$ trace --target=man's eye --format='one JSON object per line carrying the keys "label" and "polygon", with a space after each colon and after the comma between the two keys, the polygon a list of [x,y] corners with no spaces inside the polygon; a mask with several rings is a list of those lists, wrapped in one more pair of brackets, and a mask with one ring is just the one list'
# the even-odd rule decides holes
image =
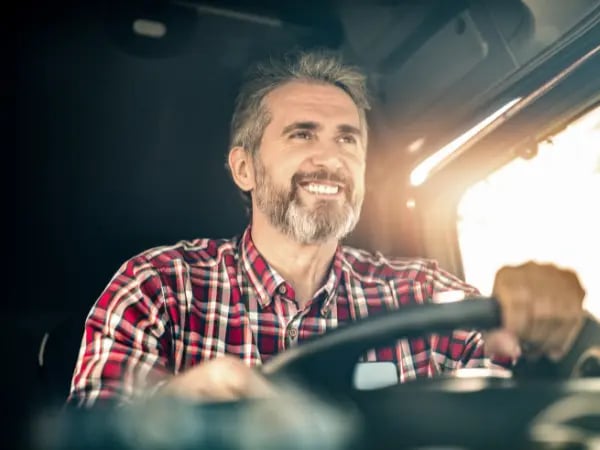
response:
{"label": "man's eye", "polygon": [[355,144],[357,143],[357,140],[355,136],[353,135],[344,135],[339,138],[340,142],[344,143]]}
{"label": "man's eye", "polygon": [[311,133],[308,131],[298,131],[290,135],[291,140],[292,139],[295,139],[308,140],[312,138],[312,133]]}

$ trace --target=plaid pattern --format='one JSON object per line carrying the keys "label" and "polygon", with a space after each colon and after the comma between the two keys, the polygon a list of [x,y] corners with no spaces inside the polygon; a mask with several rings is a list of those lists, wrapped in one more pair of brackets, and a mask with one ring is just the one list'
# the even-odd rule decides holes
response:
{"label": "plaid pattern", "polygon": [[[344,323],[411,304],[426,302],[439,292],[459,290],[473,296],[477,290],[437,267],[435,262],[424,260],[393,259],[340,245],[337,250],[326,282],[303,310],[297,307],[292,286],[270,267],[254,246],[249,227],[240,237],[229,240],[196,239],[149,250],[125,262],[107,286],[88,315],[68,402],[80,406],[90,406],[101,400],[124,402],[148,395],[170,375],[179,373],[196,364],[227,354],[238,355],[248,366],[259,366],[273,355]],[[393,361],[397,366],[401,382],[465,367],[481,367],[489,362],[484,358],[481,336],[477,332],[457,331],[452,334],[400,340],[395,346],[370,350],[362,361]]]}

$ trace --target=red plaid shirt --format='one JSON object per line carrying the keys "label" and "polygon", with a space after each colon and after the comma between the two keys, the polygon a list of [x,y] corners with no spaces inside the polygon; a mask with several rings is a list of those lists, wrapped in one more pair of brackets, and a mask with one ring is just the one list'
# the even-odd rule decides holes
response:
{"label": "red plaid shirt", "polygon": [[[254,246],[249,227],[241,237],[230,240],[200,239],[180,242],[173,246],[151,249],[127,261],[114,276],[89,313],[68,401],[79,406],[90,406],[100,399],[126,402],[149,393],[164,380],[193,366],[224,354],[238,355],[248,366],[258,366],[275,354],[334,328],[343,322],[352,321],[406,305],[426,302],[439,292],[457,289],[473,296],[477,290],[437,267],[435,262],[423,260],[392,259],[339,245],[326,281],[303,310],[298,308],[293,287],[271,268]],[[363,358],[367,361],[392,361],[396,364],[400,382],[465,367],[480,367],[486,364],[480,333],[473,331],[457,331],[452,334],[399,340],[395,346],[371,350]]]}

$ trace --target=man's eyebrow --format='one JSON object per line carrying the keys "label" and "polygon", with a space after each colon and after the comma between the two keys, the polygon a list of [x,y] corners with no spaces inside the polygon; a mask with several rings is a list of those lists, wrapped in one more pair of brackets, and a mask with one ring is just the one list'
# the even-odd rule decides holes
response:
{"label": "man's eyebrow", "polygon": [[312,131],[320,129],[321,125],[319,123],[312,121],[298,121],[290,124],[285,127],[282,132],[282,135],[285,135],[294,130],[312,130]]}
{"label": "man's eyebrow", "polygon": [[361,136],[362,134],[361,130],[357,127],[352,125],[346,124],[342,124],[337,127],[337,128],[340,133],[354,134],[355,135]]}
{"label": "man's eyebrow", "polygon": [[[312,121],[298,121],[290,124],[285,127],[282,132],[282,135],[285,135],[294,130],[310,130],[312,131],[321,129],[322,125],[316,122]],[[338,132],[343,133],[352,134],[360,136],[362,135],[361,129],[353,125],[347,124],[341,124],[337,126]]]}

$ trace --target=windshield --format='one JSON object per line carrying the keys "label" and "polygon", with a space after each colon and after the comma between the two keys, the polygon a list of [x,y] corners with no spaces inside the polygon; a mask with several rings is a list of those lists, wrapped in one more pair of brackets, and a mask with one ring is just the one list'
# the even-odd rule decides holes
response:
{"label": "windshield", "polygon": [[503,265],[515,265],[530,260],[553,263],[576,270],[586,291],[585,308],[600,318],[600,280],[598,262],[600,251],[600,106],[596,106],[560,132],[539,143],[531,159],[515,159],[467,190],[458,205],[458,236],[466,281],[491,294],[495,273]]}

